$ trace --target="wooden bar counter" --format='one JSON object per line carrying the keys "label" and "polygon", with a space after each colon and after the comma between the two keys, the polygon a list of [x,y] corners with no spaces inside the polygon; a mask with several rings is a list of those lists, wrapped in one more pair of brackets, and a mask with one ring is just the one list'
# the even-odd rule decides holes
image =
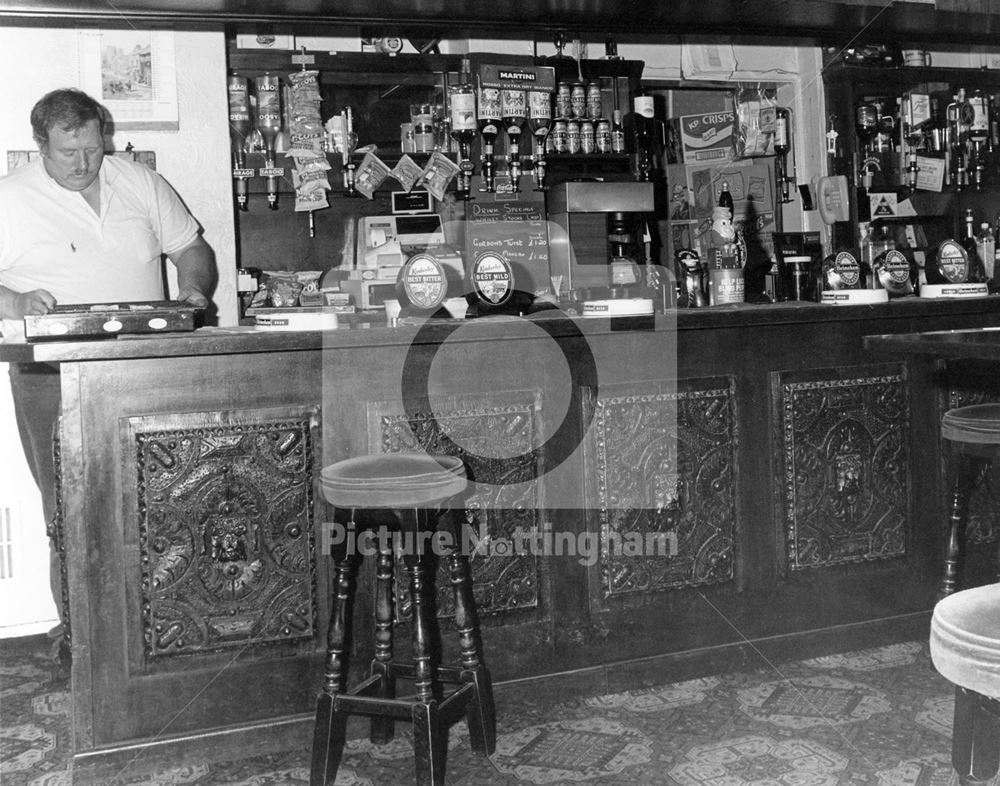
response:
{"label": "wooden bar counter", "polygon": [[[422,448],[461,452],[475,482],[463,521],[482,551],[472,559],[486,655],[501,701],[518,679],[546,675],[563,692],[610,692],[811,654],[923,637],[933,600],[943,527],[939,446],[914,440],[933,431],[933,415],[912,402],[933,395],[933,369],[865,353],[863,336],[996,325],[1000,320],[1000,298],[961,301],[904,301],[875,307],[792,304],[692,310],[657,316],[655,325],[546,317],[295,332],[216,327],[167,336],[0,345],[0,360],[59,363],[63,398],[58,456],[61,475],[60,530],[69,590],[75,779],[102,783],[125,766],[158,767],[308,746],[324,645],[330,578],[324,551],[331,515],[318,490],[322,466],[351,455]],[[357,619],[371,610],[371,559],[358,577]],[[523,533],[557,535],[562,554],[524,544]],[[352,667],[362,669],[372,653],[360,623]],[[617,546],[657,540],[670,546],[667,555]],[[447,581],[438,581],[443,626],[448,624]],[[405,627],[409,600],[403,592],[398,608]]]}

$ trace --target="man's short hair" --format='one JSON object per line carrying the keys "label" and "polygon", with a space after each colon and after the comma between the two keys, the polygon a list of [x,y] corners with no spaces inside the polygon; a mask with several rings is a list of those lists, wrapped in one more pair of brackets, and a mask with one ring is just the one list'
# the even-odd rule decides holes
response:
{"label": "man's short hair", "polygon": [[106,134],[110,119],[107,109],[83,91],[75,88],[65,88],[49,92],[38,101],[32,109],[30,117],[34,138],[40,149],[48,143],[50,129],[57,128],[68,131],[77,130],[95,119],[99,121],[100,132],[102,137]]}

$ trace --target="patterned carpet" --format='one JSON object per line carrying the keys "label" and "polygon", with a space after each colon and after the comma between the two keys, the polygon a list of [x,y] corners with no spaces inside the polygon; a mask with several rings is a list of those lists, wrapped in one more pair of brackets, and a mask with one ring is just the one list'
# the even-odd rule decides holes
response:
{"label": "patterned carpet", "polygon": [[[517,700],[502,686],[497,695],[498,747],[489,761],[471,753],[463,724],[451,732],[447,770],[449,784],[616,784],[668,784],[682,786],[824,786],[875,784],[879,786],[946,786],[957,783],[949,764],[952,689],[930,665],[926,643],[912,642],[627,692],[555,703],[543,691]],[[0,782],[5,786],[66,786],[72,782],[68,761],[69,693],[52,684],[44,637],[0,641]],[[151,776],[125,772],[113,784],[265,786],[308,783],[308,752],[304,750],[281,755],[178,768]],[[413,782],[411,753],[404,726],[389,746],[373,746],[366,740],[351,740],[337,782],[342,786],[377,786]]]}

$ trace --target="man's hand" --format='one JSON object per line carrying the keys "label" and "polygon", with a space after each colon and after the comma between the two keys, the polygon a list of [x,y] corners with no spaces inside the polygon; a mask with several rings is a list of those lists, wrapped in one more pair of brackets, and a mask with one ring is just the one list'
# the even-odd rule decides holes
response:
{"label": "man's hand", "polygon": [[56,306],[56,300],[51,293],[43,289],[37,289],[22,293],[16,292],[0,285],[0,316],[9,319],[21,319],[27,315],[42,315],[50,312]]}
{"label": "man's hand", "polygon": [[177,295],[177,300],[198,308],[207,308],[210,304],[209,298],[202,293],[191,289],[185,290],[180,290]]}

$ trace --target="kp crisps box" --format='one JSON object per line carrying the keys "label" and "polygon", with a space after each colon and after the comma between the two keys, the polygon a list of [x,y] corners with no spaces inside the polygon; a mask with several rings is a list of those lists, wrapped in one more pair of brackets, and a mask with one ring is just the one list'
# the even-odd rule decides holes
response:
{"label": "kp crisps box", "polygon": [[731,160],[734,155],[735,129],[735,112],[725,111],[683,116],[680,119],[680,127],[684,164],[706,163]]}

